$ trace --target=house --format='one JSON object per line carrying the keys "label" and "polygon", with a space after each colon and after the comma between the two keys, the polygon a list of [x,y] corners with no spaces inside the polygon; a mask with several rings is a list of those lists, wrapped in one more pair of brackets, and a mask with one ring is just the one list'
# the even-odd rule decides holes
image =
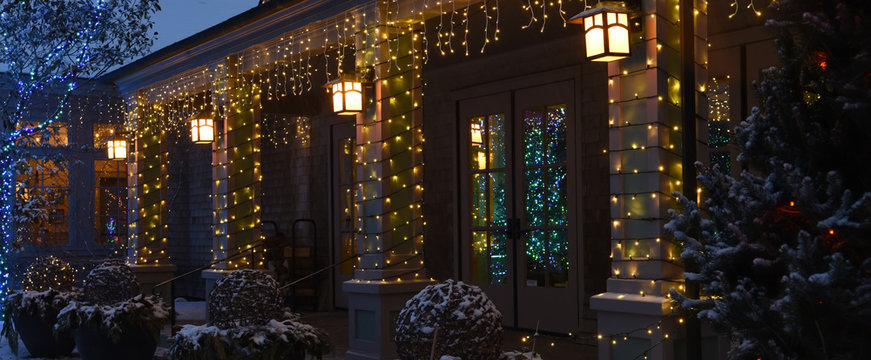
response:
{"label": "house", "polygon": [[[600,345],[600,358],[632,358],[641,353],[657,359],[680,358],[684,330],[668,296],[669,289],[684,290],[678,247],[663,230],[675,191],[695,192],[682,168],[694,158],[731,167],[735,160],[727,142],[730,129],[754,104],[751,85],[762,67],[776,63],[771,38],[753,11],[734,11],[730,4],[680,1],[660,0],[630,1],[622,28],[630,38],[631,55],[619,61],[601,62],[586,60],[585,26],[567,22],[571,15],[585,10],[580,2],[421,1],[423,0],[270,1],[108,74],[102,79],[117,84],[125,101],[134,146],[128,163],[131,257],[143,282],[153,284],[202,265],[214,264],[199,276],[184,278],[192,286],[174,286],[176,295],[201,297],[225,271],[247,267],[270,269],[286,280],[331,265],[331,274],[292,288],[296,297],[312,299],[312,307],[349,309],[350,359],[391,358],[391,321],[405,300],[435,279],[455,278],[481,286],[502,312],[506,326],[569,334]],[[722,356],[727,344],[706,330],[702,343],[706,353]],[[681,31],[680,18],[695,17],[694,31]],[[297,241],[292,248],[270,247],[288,239]],[[681,36],[695,49],[681,52]]]}
{"label": "house", "polygon": [[[56,117],[47,131],[39,131],[20,137],[16,143],[22,166],[16,174],[17,186],[13,211],[22,221],[16,223],[16,241],[13,247],[18,249],[9,263],[14,269],[24,270],[35,257],[61,253],[78,270],[89,268],[93,260],[122,255],[127,239],[127,201],[126,166],[120,161],[108,159],[104,149],[106,141],[115,137],[123,128],[123,115],[117,89],[112,86],[78,79],[76,89],[64,99],[66,89],[46,88],[39,91],[26,103],[18,127],[25,128],[38,124],[49,118]],[[16,86],[12,75],[0,73],[0,85],[6,101]],[[35,205],[37,211],[27,210],[28,205]],[[82,278],[88,272],[80,270],[79,274]]]}

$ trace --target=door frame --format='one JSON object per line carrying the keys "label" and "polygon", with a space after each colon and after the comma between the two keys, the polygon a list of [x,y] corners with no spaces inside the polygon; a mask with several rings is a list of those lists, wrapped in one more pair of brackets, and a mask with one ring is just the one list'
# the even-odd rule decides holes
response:
{"label": "door frame", "polygon": [[[463,210],[466,205],[462,202],[469,196],[466,186],[464,190],[461,166],[467,166],[468,159],[464,156],[468,152],[463,147],[466,143],[462,140],[466,137],[460,111],[460,102],[502,93],[508,93],[513,102],[511,94],[519,90],[563,82],[570,80],[573,92],[570,103],[565,104],[575,112],[567,121],[576,123],[568,130],[567,141],[575,143],[567,157],[567,167],[574,177],[569,179],[574,187],[574,196],[566,199],[576,211],[570,213],[567,221],[574,223],[574,229],[575,251],[576,265],[569,276],[574,276],[577,292],[577,328],[582,327],[584,318],[590,317],[584,304],[586,300],[591,294],[584,294],[585,285],[582,270],[584,268],[583,207],[584,194],[582,194],[584,160],[581,154],[582,135],[580,122],[584,121],[581,115],[583,111],[579,106],[583,94],[581,65],[575,65],[491,82],[453,90],[450,94],[451,113],[455,114],[449,125],[454,127],[453,148],[455,163],[453,167],[455,183],[454,187],[456,214],[453,218],[455,232],[454,251],[454,265],[458,279],[467,278],[468,258],[467,252],[463,245],[464,232],[469,230],[463,227]],[[518,307],[513,305],[510,309],[502,309],[506,325],[518,328]],[[506,108],[510,113],[511,121],[515,121],[515,103]],[[513,304],[518,302],[516,291],[513,295]],[[512,269],[512,282],[516,275],[516,271]],[[569,158],[575,159],[569,164]],[[512,264],[518,263],[514,258]]]}
{"label": "door frame", "polygon": [[[329,147],[327,152],[329,168],[329,192],[328,190],[329,203],[328,210],[329,236],[328,240],[329,248],[329,263],[333,264],[341,260],[336,260],[341,250],[338,246],[338,237],[341,236],[340,225],[336,220],[335,216],[338,210],[338,203],[339,199],[336,193],[337,185],[337,168],[339,164],[337,162],[336,153],[339,139],[347,137],[346,135],[352,135],[355,139],[355,147],[356,145],[356,122],[355,117],[339,116],[335,116],[334,118],[322,120],[328,120],[327,125],[329,129]],[[343,292],[342,287],[337,284],[337,266],[330,271],[330,303],[333,309],[337,308],[337,299]]]}

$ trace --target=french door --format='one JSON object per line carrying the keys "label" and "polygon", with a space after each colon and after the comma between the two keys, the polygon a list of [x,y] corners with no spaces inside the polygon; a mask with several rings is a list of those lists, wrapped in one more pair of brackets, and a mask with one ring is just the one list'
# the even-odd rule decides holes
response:
{"label": "french door", "polygon": [[564,332],[578,329],[578,307],[577,230],[575,226],[575,191],[572,180],[575,176],[573,144],[568,135],[574,127],[573,88],[571,81],[556,83],[459,101],[461,158],[460,163],[462,213],[461,259],[463,279],[482,287],[502,312],[506,325],[524,328]]}

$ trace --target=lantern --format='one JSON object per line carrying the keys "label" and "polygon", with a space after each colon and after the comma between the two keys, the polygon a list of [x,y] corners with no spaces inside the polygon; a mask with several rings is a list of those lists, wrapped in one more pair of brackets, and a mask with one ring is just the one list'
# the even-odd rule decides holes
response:
{"label": "lantern", "polygon": [[351,115],[363,112],[363,83],[349,74],[323,85],[332,92],[333,111],[339,115]]}
{"label": "lantern", "polygon": [[205,108],[190,120],[191,126],[191,139],[196,144],[205,144],[213,142],[215,137],[214,119],[213,121],[211,110]]}
{"label": "lantern", "polygon": [[108,159],[118,160],[127,158],[127,141],[123,139],[119,140],[107,140],[107,155]]}
{"label": "lantern", "polygon": [[571,18],[569,22],[583,25],[586,49],[586,58],[592,61],[608,62],[630,57],[629,12],[624,3],[615,1],[601,1],[596,7],[578,14]]}

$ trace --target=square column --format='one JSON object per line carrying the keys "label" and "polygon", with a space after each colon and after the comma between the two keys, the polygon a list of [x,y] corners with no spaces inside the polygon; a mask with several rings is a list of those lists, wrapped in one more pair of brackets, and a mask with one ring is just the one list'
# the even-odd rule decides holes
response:
{"label": "square column", "polygon": [[[128,181],[130,187],[129,210],[131,214],[128,248],[128,260],[133,263],[133,271],[142,287],[143,294],[151,295],[154,284],[170,279],[175,273],[177,267],[170,263],[167,253],[168,209],[166,205],[168,180],[168,145],[160,127],[161,107],[159,103],[149,104],[142,90],[136,92],[136,130],[135,135],[136,150],[132,155],[132,162],[128,165],[131,176]],[[172,295],[168,287],[160,290],[165,300],[172,300]]]}
{"label": "square column", "polygon": [[[696,171],[682,168],[681,86],[692,86],[696,93],[696,114],[704,114],[705,104],[702,93],[706,77],[706,6],[703,0],[695,1],[695,84],[681,83],[679,0],[642,0],[640,14],[633,14],[633,21],[640,23],[641,29],[630,34],[632,41],[632,57],[609,63],[609,136],[611,228],[611,276],[607,282],[607,292],[593,296],[589,305],[598,313],[599,359],[630,359],[644,356],[648,359],[673,359],[683,346],[675,347],[675,340],[683,338],[683,321],[668,293],[671,288],[683,293],[683,268],[679,261],[681,246],[662,228],[670,219],[668,211],[676,203],[672,192],[695,193],[695,189],[683,189],[681,182],[683,171]],[[697,123],[704,124],[703,117],[697,116]],[[697,124],[697,133],[706,127]]]}
{"label": "square column", "polygon": [[[374,72],[373,89],[366,89],[367,102],[364,113],[357,115],[357,181],[358,247],[359,263],[353,279],[344,283],[343,290],[349,295],[349,350],[345,357],[349,359],[394,359],[396,354],[392,336],[395,319],[405,302],[430,283],[424,276],[422,249],[424,221],[422,217],[422,128],[420,62],[420,36],[415,29],[398,27],[388,19],[380,19],[377,25],[358,24],[356,64],[358,74]],[[389,4],[382,4],[374,16],[387,16]]]}

